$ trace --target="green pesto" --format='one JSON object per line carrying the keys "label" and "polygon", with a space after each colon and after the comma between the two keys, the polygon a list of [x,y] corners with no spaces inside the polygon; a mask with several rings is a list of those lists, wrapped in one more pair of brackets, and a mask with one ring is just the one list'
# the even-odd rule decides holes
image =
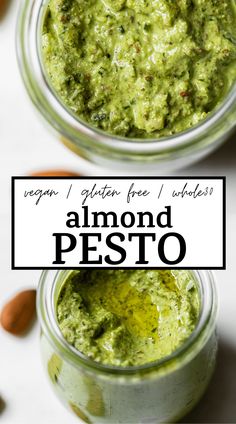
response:
{"label": "green pesto", "polygon": [[199,317],[200,303],[199,291],[196,282],[189,271],[135,270],[85,270],[72,272],[67,278],[60,293],[57,305],[57,316],[59,327],[66,340],[78,350],[97,362],[119,366],[131,366],[140,365],[155,361],[168,356],[180,346],[191,334],[195,327]]}
{"label": "green pesto", "polygon": [[60,0],[49,0],[42,33],[42,44],[43,60],[49,81],[63,103],[84,121],[109,133],[129,137],[138,137],[145,138],[166,136],[180,132],[195,125],[205,118],[223,100],[236,78],[236,17],[234,0]]}

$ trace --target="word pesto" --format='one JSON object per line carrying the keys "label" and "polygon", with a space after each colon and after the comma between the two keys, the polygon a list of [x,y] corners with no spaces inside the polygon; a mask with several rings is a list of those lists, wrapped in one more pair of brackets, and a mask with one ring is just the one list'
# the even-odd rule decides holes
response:
{"label": "word pesto", "polygon": [[[51,235],[55,238],[55,259],[52,264],[61,265],[66,263],[65,255],[68,254],[78,248],[79,242],[82,248],[78,250],[82,257],[78,264],[89,265],[101,265],[105,263],[112,266],[121,264],[126,260],[127,254],[127,247],[130,248],[130,244],[138,242],[137,256],[135,264],[140,265],[149,264],[148,253],[150,246],[150,241],[157,244],[157,250],[158,256],[163,263],[167,265],[175,265],[181,262],[184,258],[186,254],[186,243],[184,238],[181,234],[174,232],[172,222],[172,211],[171,206],[165,206],[164,210],[159,212],[155,215],[148,211],[139,211],[135,213],[127,210],[119,215],[113,211],[106,212],[102,211],[94,211],[90,212],[88,206],[82,206],[82,214],[71,210],[67,214],[66,225],[69,229],[94,228],[102,229],[107,228],[115,228],[120,230],[104,235],[103,231],[95,232],[79,232],[77,236],[69,232],[55,232]],[[169,239],[174,239],[178,242],[179,250],[176,258],[169,259],[166,253],[166,244]],[[159,237],[157,231],[153,232],[129,232],[123,231],[120,229],[131,229],[134,227],[140,229],[150,228],[169,229],[170,231]],[[115,260],[110,252],[104,255],[100,252],[99,248],[105,237],[105,245],[108,249],[119,254],[119,258]],[[97,252],[97,258],[91,258],[91,252]]]}

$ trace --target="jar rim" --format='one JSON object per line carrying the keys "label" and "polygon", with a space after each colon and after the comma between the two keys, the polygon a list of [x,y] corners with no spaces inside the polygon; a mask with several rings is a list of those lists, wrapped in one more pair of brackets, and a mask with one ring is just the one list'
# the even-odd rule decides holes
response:
{"label": "jar rim", "polygon": [[[175,350],[169,355],[156,361],[136,366],[131,366],[125,367],[109,365],[97,362],[91,359],[68,343],[63,336],[60,330],[56,319],[54,303],[55,299],[55,289],[58,282],[58,277],[61,273],[68,274],[73,270],[65,270],[61,271],[57,270],[43,270],[40,278],[37,296],[37,312],[41,327],[43,332],[54,349],[68,360],[75,366],[82,365],[90,369],[103,373],[118,374],[127,375],[148,372],[154,369],[158,370],[162,369],[176,360],[182,358],[181,364],[183,364],[196,354],[207,341],[211,331],[205,331],[213,329],[215,325],[217,310],[217,295],[214,275],[211,271],[193,270],[187,271],[193,273],[195,281],[199,284],[201,299],[201,309],[199,319],[197,324],[190,336]],[[196,349],[191,351],[191,347],[196,344]]]}
{"label": "jar rim", "polygon": [[[43,69],[40,56],[40,49],[39,36],[41,32],[43,15],[47,1],[37,0],[33,2],[30,0],[25,0],[21,7],[18,19],[17,55],[19,65],[24,82],[28,92],[34,104],[47,121],[66,138],[67,138],[79,148],[81,143],[85,143],[87,147],[99,149],[107,148],[110,152],[137,155],[163,154],[184,149],[196,144],[199,138],[204,138],[204,135],[221,120],[223,120],[226,113],[231,110],[236,101],[236,81],[233,85],[227,95],[217,108],[198,124],[182,132],[169,136],[158,138],[134,138],[122,137],[110,134],[94,127],[83,121],[66,107],[57,96],[48,82]],[[235,120],[231,119],[229,123],[228,131],[230,132],[235,126]],[[32,50],[32,44],[37,47]],[[210,144],[214,141],[207,141]],[[36,12],[32,8],[37,8]]]}

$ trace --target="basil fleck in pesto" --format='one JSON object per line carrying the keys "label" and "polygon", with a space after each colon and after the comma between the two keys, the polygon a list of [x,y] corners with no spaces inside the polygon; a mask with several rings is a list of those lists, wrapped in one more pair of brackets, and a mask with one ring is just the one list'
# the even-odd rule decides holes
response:
{"label": "basil fleck in pesto", "polygon": [[138,137],[145,138],[166,136],[180,132],[195,125],[205,118],[223,99],[236,78],[236,24],[235,1],[231,0],[59,0],[49,0],[48,7],[43,27],[42,40],[43,61],[50,83],[63,103],[84,121],[109,133],[129,137]]}
{"label": "basil fleck in pesto", "polygon": [[187,271],[137,270],[82,270],[72,272],[67,278],[60,293],[57,305],[57,317],[60,330],[67,341],[77,349],[93,360],[106,364],[121,366],[134,366],[149,363],[168,356],[182,344],[192,333],[198,320],[200,307],[200,300],[198,288],[192,274]]}

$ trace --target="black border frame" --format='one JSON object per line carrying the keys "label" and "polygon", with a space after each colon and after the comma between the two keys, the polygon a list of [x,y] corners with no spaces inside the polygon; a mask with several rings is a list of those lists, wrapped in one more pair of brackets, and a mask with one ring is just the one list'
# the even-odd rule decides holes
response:
{"label": "black border frame", "polygon": [[[107,179],[114,180],[122,179],[147,180],[221,180],[223,184],[223,205],[222,203],[223,211],[222,215],[223,219],[223,245],[222,254],[223,256],[222,261],[223,265],[220,267],[169,267],[142,267],[146,269],[163,269],[192,270],[196,269],[201,270],[226,270],[226,176],[95,176],[43,176],[12,176],[11,179],[11,269],[14,270],[68,270],[72,269],[72,267],[16,267],[15,264],[15,180],[25,180],[32,179],[39,180],[44,179],[53,180],[57,179],[64,180],[75,180],[79,179],[86,180],[103,180]],[[132,270],[139,269],[139,267],[108,267],[96,266],[87,268],[94,269],[98,268],[103,269],[128,269]],[[73,267],[75,269],[82,269],[86,267]]]}

